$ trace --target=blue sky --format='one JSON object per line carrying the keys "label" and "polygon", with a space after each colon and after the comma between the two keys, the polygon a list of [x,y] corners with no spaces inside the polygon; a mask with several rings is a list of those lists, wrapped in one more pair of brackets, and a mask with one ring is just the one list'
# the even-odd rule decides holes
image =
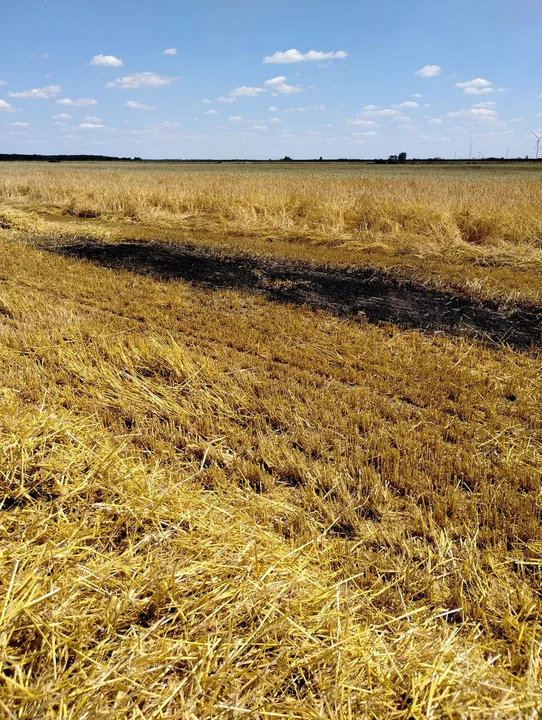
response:
{"label": "blue sky", "polygon": [[90,153],[151,158],[244,158],[379,157],[406,151],[410,157],[467,157],[472,136],[473,156],[532,155],[535,141],[531,131],[542,133],[542,3],[538,0],[210,0],[40,0],[3,1],[0,52],[0,152],[49,153]]}

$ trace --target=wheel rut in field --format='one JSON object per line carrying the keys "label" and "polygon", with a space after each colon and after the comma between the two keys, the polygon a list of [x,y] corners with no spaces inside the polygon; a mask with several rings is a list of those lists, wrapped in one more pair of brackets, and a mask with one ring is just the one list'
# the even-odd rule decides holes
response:
{"label": "wheel rut in field", "polygon": [[433,290],[379,270],[356,268],[330,268],[275,258],[229,255],[220,250],[196,245],[160,242],[130,241],[111,244],[90,240],[46,247],[44,249],[116,269],[121,269],[168,280],[182,280],[211,289],[235,289],[259,294],[272,301],[297,304],[326,310],[340,316],[350,316],[363,313],[369,322],[390,322],[406,328],[432,332],[445,332],[497,343],[504,342],[516,348],[542,347],[542,308],[519,305],[505,311],[490,301],[478,302],[471,299]]}

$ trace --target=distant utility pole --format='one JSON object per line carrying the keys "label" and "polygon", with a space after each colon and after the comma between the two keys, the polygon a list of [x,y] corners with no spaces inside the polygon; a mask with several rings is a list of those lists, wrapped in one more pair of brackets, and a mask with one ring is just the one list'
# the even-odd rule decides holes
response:
{"label": "distant utility pole", "polygon": [[507,146],[506,151],[506,160],[508,160],[509,149]]}
{"label": "distant utility pole", "polygon": [[471,135],[470,144],[468,147],[469,151],[469,160],[472,159],[472,147],[473,149],[472,141],[472,137]]}
{"label": "distant utility pole", "polygon": [[479,159],[481,159],[481,150],[479,150]]}
{"label": "distant utility pole", "polygon": [[457,158],[457,151],[458,150],[454,151],[454,160],[458,159]]}

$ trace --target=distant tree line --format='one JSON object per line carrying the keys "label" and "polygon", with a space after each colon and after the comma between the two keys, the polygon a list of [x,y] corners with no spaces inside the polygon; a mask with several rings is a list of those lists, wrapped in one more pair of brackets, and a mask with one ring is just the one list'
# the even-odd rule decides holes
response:
{"label": "distant tree line", "polygon": [[50,162],[73,161],[86,161],[109,162],[113,161],[120,162],[126,162],[141,161],[141,158],[132,158],[96,155],[42,155],[36,154],[0,153],[0,161],[45,161]]}

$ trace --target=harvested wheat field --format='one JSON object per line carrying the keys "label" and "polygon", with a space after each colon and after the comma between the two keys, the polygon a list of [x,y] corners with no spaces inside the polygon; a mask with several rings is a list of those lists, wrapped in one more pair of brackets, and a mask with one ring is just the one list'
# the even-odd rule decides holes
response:
{"label": "harvested wheat field", "polygon": [[537,166],[415,167],[263,165],[229,166],[21,164],[0,167],[0,716],[8,718],[183,718],[415,719],[536,718],[542,710],[542,537],[541,450],[542,187]]}

